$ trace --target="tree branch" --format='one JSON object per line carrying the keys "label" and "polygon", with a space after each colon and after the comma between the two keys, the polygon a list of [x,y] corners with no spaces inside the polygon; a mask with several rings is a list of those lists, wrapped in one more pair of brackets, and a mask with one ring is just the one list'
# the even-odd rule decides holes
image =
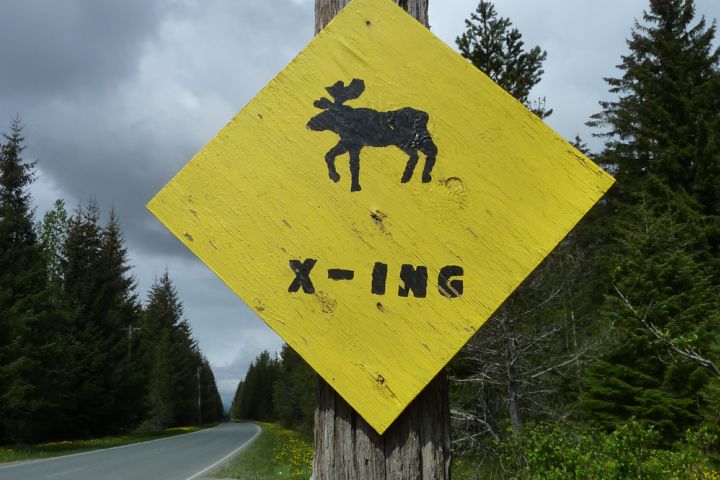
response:
{"label": "tree branch", "polygon": [[666,346],[670,351],[690,361],[709,369],[714,375],[720,377],[720,367],[710,359],[705,357],[694,349],[680,346],[666,333],[657,328],[652,322],[647,319],[647,315],[652,307],[653,302],[651,301],[646,310],[644,315],[641,316],[625,295],[619,290],[617,286],[613,285],[614,289],[618,295],[633,314],[659,342]]}

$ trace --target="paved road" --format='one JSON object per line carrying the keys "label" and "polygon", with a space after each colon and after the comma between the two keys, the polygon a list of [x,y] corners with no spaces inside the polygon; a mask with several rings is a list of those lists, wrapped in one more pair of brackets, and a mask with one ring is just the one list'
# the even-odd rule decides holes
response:
{"label": "paved road", "polygon": [[250,442],[260,430],[257,426],[250,424],[227,423],[213,428],[188,434],[120,447],[42,460],[0,465],[0,480],[40,480],[44,479],[61,480],[196,480],[218,467]]}

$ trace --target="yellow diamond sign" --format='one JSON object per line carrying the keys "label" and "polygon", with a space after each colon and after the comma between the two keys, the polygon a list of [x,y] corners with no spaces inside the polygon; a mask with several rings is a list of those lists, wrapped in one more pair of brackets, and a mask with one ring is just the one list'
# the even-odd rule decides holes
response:
{"label": "yellow diamond sign", "polygon": [[389,0],[354,0],[157,194],[147,207],[290,345],[381,434],[401,412],[612,184],[612,179],[494,83]]}

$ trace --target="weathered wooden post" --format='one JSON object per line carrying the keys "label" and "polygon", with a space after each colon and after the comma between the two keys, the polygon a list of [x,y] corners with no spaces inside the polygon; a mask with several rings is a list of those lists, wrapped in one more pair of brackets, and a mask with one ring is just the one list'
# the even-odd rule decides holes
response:
{"label": "weathered wooden post", "polygon": [[318,381],[318,392],[315,416],[315,435],[314,480],[348,479],[369,480],[437,479],[442,480],[450,478],[451,455],[450,446],[450,423],[448,403],[448,383],[446,374],[443,370],[407,408],[384,434],[380,435],[331,388],[321,377]]}
{"label": "weathered wooden post", "polygon": [[[315,0],[315,32],[316,34],[330,22],[349,2],[349,0]],[[393,0],[426,27],[429,27],[428,10],[429,0]]]}
{"label": "weathered wooden post", "polygon": [[[328,383],[318,376],[315,424],[314,480],[402,480],[406,479],[429,480],[446,480],[450,478],[451,463],[450,424],[447,375],[443,370],[406,409],[383,435],[379,435]],[[320,32],[350,0],[315,0],[315,33]],[[401,0],[396,2],[428,28],[428,0]]]}

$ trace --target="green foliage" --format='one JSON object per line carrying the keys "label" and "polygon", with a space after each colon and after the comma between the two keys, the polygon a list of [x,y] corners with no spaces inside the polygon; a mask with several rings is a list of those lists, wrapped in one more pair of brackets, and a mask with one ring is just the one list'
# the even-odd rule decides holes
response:
{"label": "green foliage", "polygon": [[[536,273],[509,300],[496,314],[453,364],[450,372],[457,378],[452,397],[457,450],[489,459],[479,469],[479,478],[708,478],[706,459],[718,455],[720,340],[720,50],[714,46],[716,25],[696,18],[693,0],[649,0],[649,9],[633,29],[620,67],[620,78],[607,78],[613,98],[601,103],[602,110],[589,122],[606,142],[603,152],[593,158],[615,175],[619,183],[552,255],[565,258],[582,273],[559,284],[556,297],[541,289],[527,289]],[[523,73],[505,58],[514,55],[504,34],[512,29],[510,20],[499,18],[491,4],[482,1],[457,43],[462,53],[525,104],[531,87],[539,82],[544,54],[538,47],[528,64],[536,67]],[[561,418],[599,429],[594,432],[534,424]],[[583,345],[592,347],[589,356],[578,356],[568,365],[562,355],[583,353]],[[522,75],[525,88],[513,93],[515,75]],[[587,153],[587,146],[577,137],[574,146]],[[469,472],[467,458],[458,464],[462,472]],[[535,345],[527,339],[539,337],[547,342]],[[533,377],[538,371],[550,373]]]}
{"label": "green foliage", "polygon": [[713,48],[715,24],[708,26],[703,18],[694,23],[695,8],[693,0],[652,0],[642,22],[636,23],[628,43],[630,51],[621,61],[622,77],[606,79],[616,100],[601,102],[602,111],[594,116],[591,125],[605,129],[600,135],[606,139],[605,149],[598,159],[614,171],[619,184],[603,211],[611,216],[594,224],[603,240],[593,259],[604,269],[597,279],[605,294],[596,309],[610,332],[610,340],[597,360],[590,365],[584,383],[582,407],[587,419],[609,431],[633,416],[656,429],[666,447],[681,437],[684,430],[703,423],[712,402],[704,398],[710,377],[718,375],[720,324],[720,296],[718,252],[720,145],[718,141],[720,114],[720,50]]}
{"label": "green foliage", "polygon": [[608,433],[578,429],[570,425],[541,423],[529,426],[524,437],[513,436],[508,441],[496,444],[497,454],[491,462],[476,464],[468,457],[460,459],[455,477],[461,480],[513,478],[519,480],[636,480],[697,480],[713,477],[715,470],[706,457],[707,449],[718,437],[704,428],[688,431],[672,450],[660,449],[661,434],[652,427],[632,419]]}
{"label": "green foliage", "polygon": [[273,401],[273,391],[278,377],[279,361],[271,358],[269,352],[263,351],[251,364],[244,379],[238,387],[235,399],[230,411],[232,418],[247,420],[272,421],[276,420]]}
{"label": "green foliage", "polygon": [[608,295],[601,308],[602,316],[612,328],[613,338],[603,357],[592,366],[586,379],[584,407],[590,418],[609,429],[632,415],[652,423],[669,442],[675,439],[687,428],[699,420],[697,396],[712,372],[705,372],[705,367],[673,352],[651,332],[654,326],[661,335],[672,339],[678,347],[713,356],[720,336],[720,304],[711,266],[703,260],[704,252],[697,243],[702,237],[702,218],[677,194],[666,190],[666,202],[640,201],[625,208],[613,224],[614,244],[606,263],[614,266],[611,276],[614,293]]}
{"label": "green foliage", "polygon": [[317,375],[307,363],[289,345],[284,344],[280,354],[279,367],[273,391],[273,402],[275,414],[278,420],[282,425],[300,429],[307,432],[311,431],[314,423],[315,389]]}
{"label": "green foliage", "polygon": [[618,95],[616,100],[601,102],[602,111],[594,116],[591,125],[606,129],[602,135],[607,141],[603,162],[613,165],[619,192],[632,194],[643,189],[642,181],[651,174],[675,191],[682,190],[694,196],[706,214],[720,214],[720,70],[720,50],[713,48],[715,24],[708,26],[703,17],[694,25],[695,8],[693,0],[651,0],[649,10],[643,16],[644,24],[636,23],[628,43],[630,53],[622,57],[621,78],[607,78],[611,93]]}
{"label": "green foliage", "polygon": [[199,378],[201,393],[201,413],[199,423],[216,422],[223,420],[225,414],[221,398],[218,391],[215,378],[208,361],[205,357],[201,355],[200,363]]}
{"label": "green foliage", "polygon": [[69,391],[67,372],[56,361],[70,344],[70,340],[65,332],[68,316],[55,301],[48,287],[45,264],[34,228],[30,196],[27,190],[34,178],[33,165],[23,160],[24,141],[20,122],[18,118],[10,125],[10,134],[5,136],[6,142],[0,146],[0,439],[8,438],[23,439],[48,437],[57,431]]}
{"label": "green foliage", "polygon": [[[113,212],[105,226],[100,224],[100,212],[94,202],[79,206],[72,216],[68,216],[62,200],[58,200],[39,226],[34,224],[29,187],[34,179],[33,164],[23,161],[24,140],[19,120],[15,120],[0,147],[0,442],[34,442],[46,440],[95,437],[134,429],[144,421],[156,424],[156,428],[207,421],[217,421],[223,417],[222,406],[211,370],[192,339],[189,325],[181,319],[180,303],[171,287],[162,291],[168,301],[153,302],[144,316],[137,297],[118,218]],[[170,384],[172,398],[167,403],[171,418],[167,422],[153,422],[156,417],[164,417],[168,414],[149,400],[168,396],[150,395],[150,386]],[[163,356],[155,347],[158,337],[163,343]]]}
{"label": "green foliage", "polygon": [[702,473],[711,470],[704,455],[705,444],[714,439],[705,431],[689,432],[684,440],[673,451],[656,448],[661,438],[659,432],[634,420],[630,420],[611,433],[605,434],[585,432],[572,432],[556,426],[540,425],[526,437],[522,448],[524,464],[518,478],[537,480],[557,480],[570,478],[599,480],[650,479],[702,479]]}
{"label": "green foliage", "polygon": [[264,423],[262,425],[263,430],[259,437],[240,455],[234,459],[231,463],[217,472],[213,476],[217,478],[229,478],[245,480],[305,480],[311,477],[312,471],[313,449],[312,441],[295,431],[284,429],[276,425]]}
{"label": "green foliage", "polygon": [[517,28],[512,28],[512,23],[509,18],[499,17],[492,2],[481,0],[475,12],[465,22],[467,30],[455,40],[461,54],[509,93],[542,118],[549,116],[553,112],[545,108],[545,98],[531,103],[528,97],[533,87],[540,82],[543,72],[542,65],[548,54],[537,46],[526,52],[521,34]]}
{"label": "green foliage", "polygon": [[148,366],[147,401],[150,415],[147,421],[151,428],[160,429],[181,425],[220,420],[223,415],[221,402],[212,373],[206,360],[201,354],[191,334],[191,330],[187,321],[182,319],[183,309],[175,288],[167,271],[155,283],[151,289],[139,337],[144,342],[143,355]]}
{"label": "green foliage", "polygon": [[273,359],[267,351],[262,352],[251,364],[244,379],[238,384],[230,411],[230,417],[234,419],[269,421],[278,421],[284,426],[294,428],[306,433],[311,432],[314,420],[316,374],[310,367],[289,345],[284,344],[278,358]]}
{"label": "green foliage", "polygon": [[63,266],[65,262],[64,252],[63,252],[69,227],[69,217],[65,207],[65,202],[61,199],[57,199],[52,210],[48,211],[44,217],[39,229],[39,238],[47,267],[47,273],[49,282],[58,290],[62,288],[63,274]]}

